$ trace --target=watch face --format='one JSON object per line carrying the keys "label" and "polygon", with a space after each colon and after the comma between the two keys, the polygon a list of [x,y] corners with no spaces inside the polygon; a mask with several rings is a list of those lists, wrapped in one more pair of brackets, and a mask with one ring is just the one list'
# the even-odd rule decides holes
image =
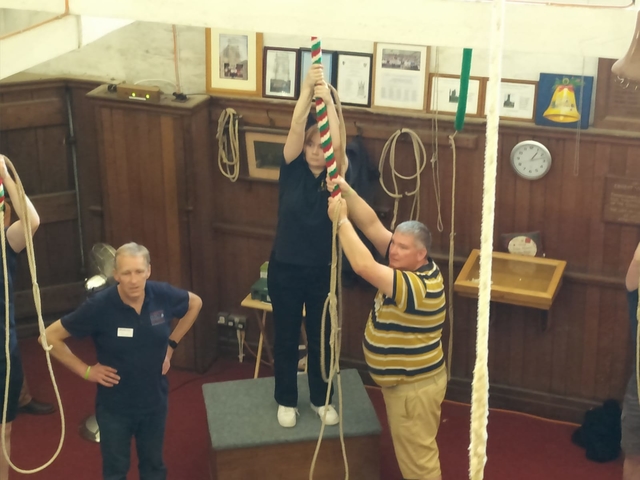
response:
{"label": "watch face", "polygon": [[511,163],[517,174],[524,178],[532,180],[543,177],[549,170],[551,166],[551,156],[547,148],[538,142],[530,141],[526,141],[520,143],[513,148],[511,155]]}

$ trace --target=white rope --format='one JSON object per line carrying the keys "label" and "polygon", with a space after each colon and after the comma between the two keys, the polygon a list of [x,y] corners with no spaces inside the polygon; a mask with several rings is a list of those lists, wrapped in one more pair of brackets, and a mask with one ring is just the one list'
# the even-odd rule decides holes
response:
{"label": "white rope", "polygon": [[[337,231],[337,224],[340,217],[340,207],[338,204],[333,225],[331,273],[330,284],[330,290],[324,305],[321,321],[321,371],[323,380],[328,383],[324,412],[325,416],[331,392],[333,377],[337,377],[339,428],[339,433],[345,471],[345,480],[349,480],[349,472],[343,426],[343,402],[339,363],[342,337],[341,332],[342,328],[341,293],[342,250],[339,245]],[[327,310],[328,309],[331,321],[330,348],[330,366],[328,376],[325,370],[325,337],[326,333],[325,322]],[[324,418],[322,418],[322,425],[310,469],[309,480],[313,480],[313,475],[317,458],[324,434],[325,424]]]}
{"label": "white rope", "polygon": [[[228,108],[221,112],[218,122],[216,138],[218,142],[218,154],[217,158],[219,168],[222,174],[233,182],[237,181],[239,174],[240,158],[238,132],[238,116],[235,110]],[[229,132],[225,134],[225,129]],[[230,148],[230,154],[228,153]]]}
{"label": "white rope", "polygon": [[18,190],[18,200],[24,218],[20,218],[24,225],[24,230],[29,268],[32,280],[33,296],[37,314],[39,331],[41,335],[49,372],[60,412],[61,432],[59,443],[57,449],[51,458],[42,466],[29,470],[24,470],[18,467],[11,461],[6,444],[6,419],[8,404],[9,381],[11,368],[9,341],[10,334],[9,307],[8,273],[6,253],[6,238],[4,226],[4,211],[0,209],[0,220],[1,230],[0,235],[3,251],[3,264],[5,304],[5,353],[7,361],[7,369],[5,381],[5,391],[2,418],[1,436],[2,450],[5,458],[9,465],[16,471],[23,474],[31,474],[39,472],[50,466],[60,453],[64,442],[65,432],[65,420],[63,408],[50,357],[50,351],[52,347],[47,342],[42,314],[40,292],[37,280],[36,264],[33,243],[32,231],[25,191],[18,175],[13,165],[8,158],[4,157],[7,165],[10,169]]}
{"label": "white rope", "polygon": [[[385,192],[394,199],[394,209],[393,216],[390,228],[393,232],[397,218],[399,206],[399,200],[405,196],[414,196],[410,216],[410,220],[418,220],[420,212],[420,176],[426,165],[426,153],[424,145],[418,135],[411,129],[402,128],[393,133],[384,146],[379,163],[380,179],[380,183]],[[414,157],[416,165],[416,171],[413,175],[405,176],[398,173],[395,167],[395,156],[396,144],[399,136],[404,133],[408,134],[411,138],[414,152]],[[397,178],[405,180],[411,180],[415,179],[416,185],[413,191],[402,194],[398,192]],[[389,152],[389,165],[391,170],[394,189],[393,193],[385,186],[384,175],[384,166],[387,155]],[[436,179],[434,170],[434,188],[436,188],[436,197],[438,205],[438,211],[440,211],[439,190],[436,186]],[[432,169],[434,164],[432,160]]]}
{"label": "white rope", "polygon": [[484,469],[486,462],[489,384],[488,359],[488,346],[492,260],[497,164],[499,119],[500,85],[502,69],[502,55],[504,35],[505,0],[493,0],[490,74],[487,97],[489,108],[487,117],[483,192],[483,207],[482,218],[478,308],[476,350],[476,360],[472,385],[470,460],[470,480],[482,480],[484,476]]}

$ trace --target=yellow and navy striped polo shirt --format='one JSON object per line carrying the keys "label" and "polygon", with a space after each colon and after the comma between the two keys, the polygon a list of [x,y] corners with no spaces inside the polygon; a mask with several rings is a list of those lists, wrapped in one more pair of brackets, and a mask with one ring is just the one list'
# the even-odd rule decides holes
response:
{"label": "yellow and navy striped polo shirt", "polygon": [[363,345],[364,355],[373,379],[379,386],[389,386],[420,381],[441,371],[445,364],[441,342],[441,335],[446,313],[446,303],[443,278],[437,265],[429,258],[428,263],[415,272],[394,270],[394,279],[393,296],[389,297],[379,291],[376,296],[365,330]]}

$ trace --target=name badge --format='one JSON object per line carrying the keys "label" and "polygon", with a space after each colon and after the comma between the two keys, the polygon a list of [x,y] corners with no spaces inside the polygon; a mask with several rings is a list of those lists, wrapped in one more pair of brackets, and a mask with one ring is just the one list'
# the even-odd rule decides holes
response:
{"label": "name badge", "polygon": [[117,336],[120,337],[133,337],[134,332],[133,328],[118,328],[117,332]]}

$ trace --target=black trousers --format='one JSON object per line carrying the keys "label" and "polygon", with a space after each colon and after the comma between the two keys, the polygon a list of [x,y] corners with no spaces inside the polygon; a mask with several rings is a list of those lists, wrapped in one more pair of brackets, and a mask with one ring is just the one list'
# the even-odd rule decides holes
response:
{"label": "black trousers", "polygon": [[268,275],[268,289],[273,309],[274,329],[275,333],[274,350],[275,399],[278,404],[289,407],[296,407],[298,400],[297,381],[298,351],[301,329],[303,304],[306,309],[305,325],[308,344],[308,378],[311,402],[317,407],[325,404],[327,389],[327,383],[323,381],[320,366],[321,325],[326,321],[325,338],[325,370],[328,375],[330,359],[330,320],[328,314],[322,319],[323,307],[330,288],[330,266],[314,267],[307,267],[278,262],[272,254],[269,264]]}

